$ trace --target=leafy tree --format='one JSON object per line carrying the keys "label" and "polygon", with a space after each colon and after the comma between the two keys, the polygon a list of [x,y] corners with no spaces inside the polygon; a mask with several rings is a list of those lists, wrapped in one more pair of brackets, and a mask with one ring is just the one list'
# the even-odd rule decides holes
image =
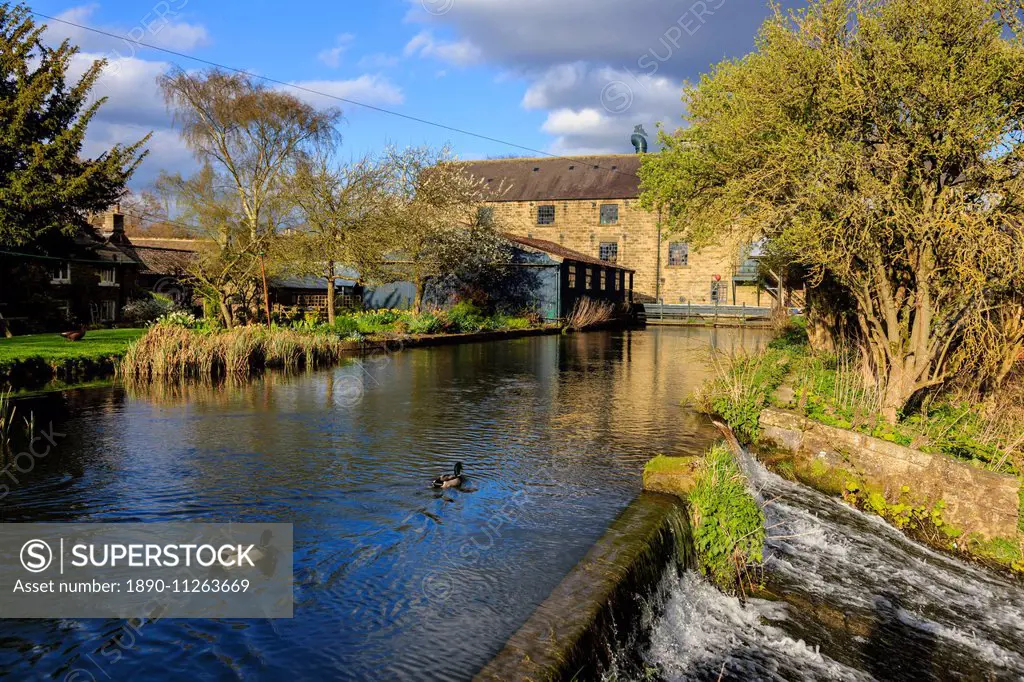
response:
{"label": "leafy tree", "polygon": [[333,162],[331,148],[298,163],[290,182],[289,193],[300,210],[303,222],[291,238],[279,241],[280,252],[278,259],[287,263],[286,268],[305,274],[323,275],[326,279],[328,320],[333,325],[335,318],[335,301],[336,265],[341,264],[354,269],[362,280],[378,278],[387,246],[388,208],[393,205],[389,193],[392,177],[391,167],[386,161],[365,157],[351,164],[338,165]]}
{"label": "leafy tree", "polygon": [[0,245],[43,251],[53,250],[66,237],[87,225],[87,214],[104,210],[122,195],[127,181],[147,153],[142,149],[149,136],[129,145],[117,145],[94,160],[80,157],[87,127],[106,98],[87,105],[87,98],[106,62],[97,60],[74,85],[67,84],[67,72],[78,49],[66,41],[56,48],[46,47],[40,37],[46,26],[36,26],[25,5],[0,4]]}
{"label": "leafy tree", "polygon": [[211,239],[210,247],[190,270],[204,296],[218,307],[228,327],[234,324],[232,301],[249,304],[261,255],[269,249],[282,228],[295,218],[287,181],[296,167],[312,150],[333,140],[340,111],[333,109],[321,111],[291,95],[269,88],[250,76],[213,69],[198,75],[176,70],[159,79],[166,100],[182,130],[182,136],[203,168],[191,178],[171,174],[160,179],[164,190],[174,195],[177,206]]}
{"label": "leafy tree", "polygon": [[674,230],[703,245],[730,233],[749,240],[763,234],[775,258],[807,269],[812,284],[824,281],[848,301],[866,370],[884,393],[884,415],[892,421],[914,399],[971,369],[983,372],[993,384],[1003,379],[1007,361],[1020,352],[1024,330],[1019,322],[1024,284],[1024,237],[1021,169],[1024,103],[1024,53],[1017,22],[1017,3],[978,0],[819,0],[797,14],[777,11],[762,27],[754,54],[720,64],[684,93],[689,127],[676,134],[660,134],[665,152],[645,157],[642,172],[645,206],[665,208]]}
{"label": "leafy tree", "polygon": [[484,197],[484,179],[471,177],[454,161],[448,149],[437,150],[421,147],[399,151],[392,149],[388,153],[393,175],[388,226],[384,231],[394,267],[391,271],[392,278],[414,282],[416,290],[413,306],[418,312],[421,308],[427,283],[431,280],[448,280],[449,285],[472,279],[482,271],[508,262],[510,255],[508,244],[492,221],[479,221],[478,209]]}

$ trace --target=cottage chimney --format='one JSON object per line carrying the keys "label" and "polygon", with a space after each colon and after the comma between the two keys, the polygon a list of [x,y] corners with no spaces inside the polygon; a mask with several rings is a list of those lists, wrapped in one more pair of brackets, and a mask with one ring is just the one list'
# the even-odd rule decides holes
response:
{"label": "cottage chimney", "polygon": [[115,204],[104,216],[104,229],[110,231],[110,242],[117,244],[121,244],[126,243],[127,239],[125,233],[124,214],[121,212],[119,204]]}

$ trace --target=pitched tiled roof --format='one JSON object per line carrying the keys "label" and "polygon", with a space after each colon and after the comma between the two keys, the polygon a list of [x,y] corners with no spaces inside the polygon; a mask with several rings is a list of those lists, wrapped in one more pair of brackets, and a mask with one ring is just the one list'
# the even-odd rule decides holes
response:
{"label": "pitched tiled roof", "polygon": [[569,260],[633,272],[632,270],[568,248],[554,242],[547,240],[523,237],[503,232],[504,237],[514,244],[541,251],[560,259]]}
{"label": "pitched tiled roof", "polygon": [[200,240],[184,239],[129,237],[126,243],[119,244],[118,248],[140,263],[142,272],[160,275],[179,275],[183,274],[196,257],[201,245]]}
{"label": "pitched tiled roof", "polygon": [[130,236],[128,238],[133,245],[188,251],[200,251],[204,240],[178,238],[158,238]]}
{"label": "pitched tiled roof", "polygon": [[[640,195],[638,173],[641,155],[608,155],[553,158],[507,159],[461,162],[464,169],[472,176],[483,179],[489,195],[488,199],[494,201],[546,201],[592,199],[635,199]],[[503,185],[509,189],[503,193],[499,192]]]}
{"label": "pitched tiled roof", "polygon": [[178,275],[184,273],[197,256],[196,251],[139,246],[132,247],[121,247],[134,255],[135,259],[141,263],[143,267],[142,271],[162,275]]}

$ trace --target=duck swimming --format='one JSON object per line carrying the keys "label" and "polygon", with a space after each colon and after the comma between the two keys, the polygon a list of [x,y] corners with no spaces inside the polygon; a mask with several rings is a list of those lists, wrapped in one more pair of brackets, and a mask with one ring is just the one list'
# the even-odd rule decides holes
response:
{"label": "duck swimming", "polygon": [[463,466],[462,462],[457,462],[454,467],[454,474],[444,474],[434,479],[432,483],[432,488],[444,488],[459,487],[463,482],[463,478],[462,474]]}

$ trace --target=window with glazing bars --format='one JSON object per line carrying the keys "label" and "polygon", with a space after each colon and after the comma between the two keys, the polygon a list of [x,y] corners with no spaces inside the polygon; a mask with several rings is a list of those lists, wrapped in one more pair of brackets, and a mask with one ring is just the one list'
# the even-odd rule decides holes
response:
{"label": "window with glazing bars", "polygon": [[688,244],[681,242],[671,242],[669,246],[668,261],[668,265],[673,266],[683,266],[688,265]]}
{"label": "window with glazing bars", "polygon": [[616,204],[603,204],[600,208],[600,225],[613,225],[618,223],[619,211],[619,206]]}
{"label": "window with glazing bars", "polygon": [[599,256],[601,260],[612,263],[617,263],[617,255],[618,247],[617,242],[602,242],[599,246]]}
{"label": "window with glazing bars", "polygon": [[537,225],[547,225],[555,223],[555,205],[543,205],[537,207]]}

